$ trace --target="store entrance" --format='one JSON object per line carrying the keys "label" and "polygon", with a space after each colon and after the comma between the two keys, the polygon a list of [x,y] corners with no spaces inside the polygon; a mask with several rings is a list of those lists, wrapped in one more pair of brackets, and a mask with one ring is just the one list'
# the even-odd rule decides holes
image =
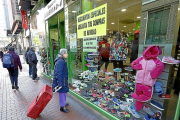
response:
{"label": "store entrance", "polygon": [[65,48],[65,37],[64,22],[64,15],[62,10],[61,12],[56,15],[52,17],[48,20],[49,36],[49,49],[48,47],[50,54],[50,58],[49,63],[51,68],[51,72],[53,75],[54,63],[55,65],[54,61],[59,53],[59,51],[61,48]]}

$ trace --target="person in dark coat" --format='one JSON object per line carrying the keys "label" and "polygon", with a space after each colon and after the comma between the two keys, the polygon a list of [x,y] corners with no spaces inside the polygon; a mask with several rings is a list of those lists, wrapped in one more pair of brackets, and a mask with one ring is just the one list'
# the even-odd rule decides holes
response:
{"label": "person in dark coat", "polygon": [[64,107],[69,105],[70,104],[66,103],[66,96],[68,91],[69,93],[68,80],[68,75],[67,60],[68,55],[67,53],[67,49],[60,49],[60,53],[58,54],[56,59],[55,60],[54,74],[52,86],[53,91],[55,91],[56,86],[57,87],[61,88],[56,92],[59,92],[59,97],[60,111],[67,113],[70,111]]}
{"label": "person in dark coat", "polygon": [[28,60],[28,53],[30,49],[30,47],[28,47],[26,52],[25,55],[26,63],[29,64],[29,77],[32,78],[32,67],[29,63]]}
{"label": "person in dark coat", "polygon": [[28,62],[32,68],[32,76],[33,82],[35,80],[39,80],[39,78],[37,76],[37,65],[38,61],[35,53],[35,48],[33,47],[32,46],[28,53]]}
{"label": "person in dark coat", "polygon": [[[20,59],[18,55],[16,53],[15,55],[14,48],[12,47],[10,47],[8,53],[12,55],[14,62],[15,67],[11,68],[8,68],[8,70],[11,82],[12,86],[12,89],[19,89],[18,82],[18,66],[20,68],[20,72],[22,72],[22,67]],[[3,62],[3,59],[2,60]]]}
{"label": "person in dark coat", "polygon": [[0,54],[0,58],[3,58],[4,54],[1,49]]}

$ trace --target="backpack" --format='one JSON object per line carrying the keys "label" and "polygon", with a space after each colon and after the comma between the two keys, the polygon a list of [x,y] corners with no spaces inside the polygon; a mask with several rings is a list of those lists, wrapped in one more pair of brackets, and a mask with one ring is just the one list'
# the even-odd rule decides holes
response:
{"label": "backpack", "polygon": [[11,68],[15,67],[14,62],[13,56],[10,54],[8,53],[4,55],[3,60],[3,67],[6,68]]}

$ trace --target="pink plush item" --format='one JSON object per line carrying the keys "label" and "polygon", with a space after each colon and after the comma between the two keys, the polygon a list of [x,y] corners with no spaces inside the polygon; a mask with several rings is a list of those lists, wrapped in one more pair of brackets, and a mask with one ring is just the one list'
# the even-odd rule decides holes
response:
{"label": "pink plush item", "polygon": [[132,97],[139,101],[144,102],[149,101],[151,99],[153,92],[153,91],[152,87],[145,85],[137,83],[136,86],[136,93],[134,94],[133,92]]}
{"label": "pink plush item", "polygon": [[140,111],[142,109],[144,102],[141,102],[136,100],[135,105],[137,111]]}
{"label": "pink plush item", "polygon": [[138,95],[135,93],[133,93],[132,96],[135,100],[136,99],[138,98]]}
{"label": "pink plush item", "polygon": [[136,98],[136,102],[135,105],[137,111],[140,111],[144,103],[145,102],[149,101],[151,99],[153,92],[153,91],[152,87],[145,85],[137,83],[136,86],[136,93],[133,93],[132,96],[135,100]]}

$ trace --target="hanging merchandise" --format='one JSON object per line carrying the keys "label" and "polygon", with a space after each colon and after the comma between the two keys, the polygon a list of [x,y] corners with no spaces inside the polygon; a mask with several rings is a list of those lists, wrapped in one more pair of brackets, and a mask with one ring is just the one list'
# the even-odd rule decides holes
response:
{"label": "hanging merchandise", "polygon": [[112,42],[111,47],[109,60],[113,60],[126,61],[127,57],[128,50],[127,47],[127,40],[128,40],[125,36],[123,39],[118,31],[116,34],[116,39]]}
{"label": "hanging merchandise", "polygon": [[132,68],[136,70],[137,70],[136,79],[136,93],[133,93],[132,96],[135,100],[136,98],[135,107],[136,105],[136,110],[140,111],[144,103],[145,102],[149,101],[151,99],[153,92],[153,87],[155,83],[157,78],[162,72],[164,68],[164,64],[159,60],[158,56],[160,52],[158,46],[152,45],[151,45],[143,52],[143,56],[139,58],[132,62]]}

